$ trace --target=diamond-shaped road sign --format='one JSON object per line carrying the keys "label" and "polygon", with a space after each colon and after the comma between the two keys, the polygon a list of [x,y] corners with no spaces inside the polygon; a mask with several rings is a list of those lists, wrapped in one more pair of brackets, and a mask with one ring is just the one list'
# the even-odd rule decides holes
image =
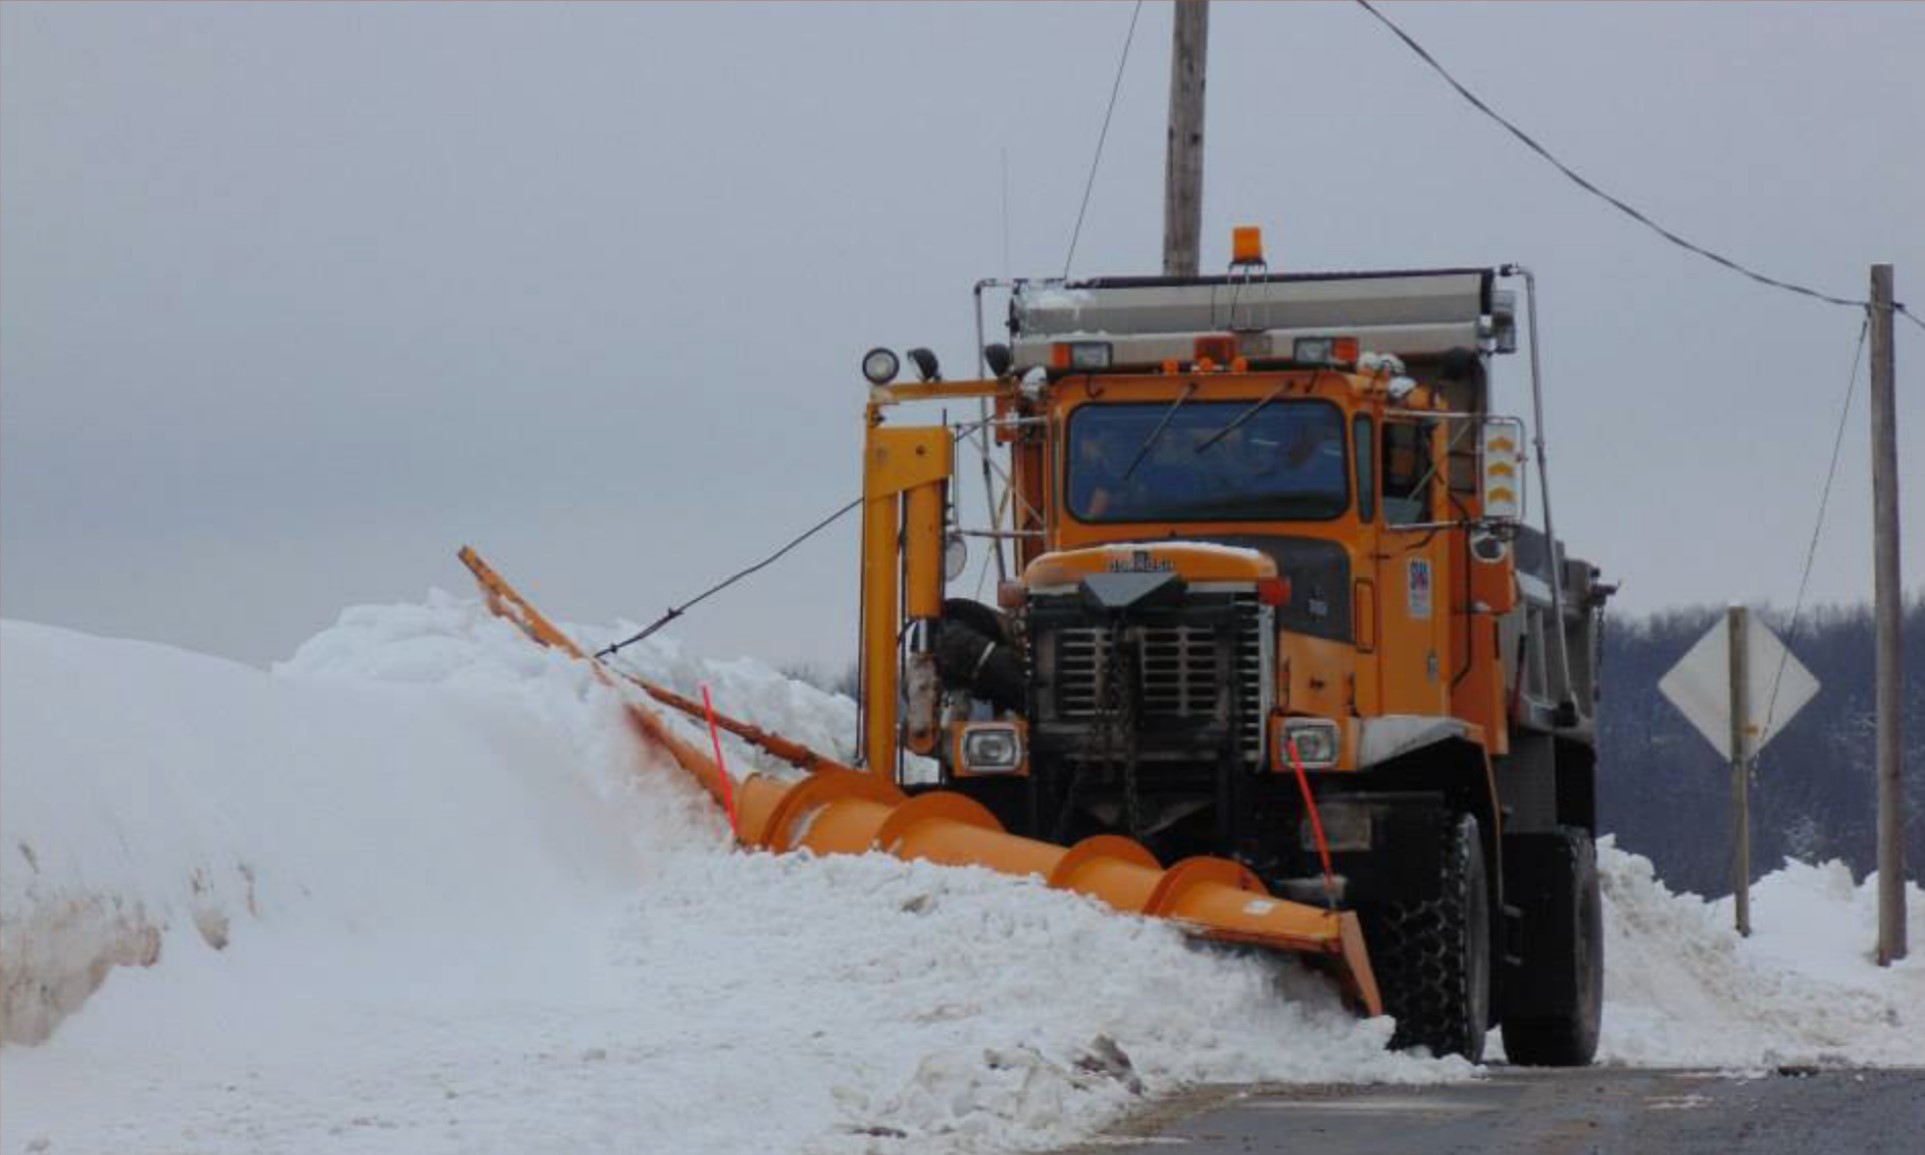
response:
{"label": "diamond-shaped road sign", "polygon": [[[1746,635],[1748,664],[1747,691],[1751,716],[1746,725],[1747,742],[1746,759],[1752,758],[1818,693],[1819,681],[1783,645],[1755,614],[1748,614]],[[1662,677],[1657,688],[1729,760],[1733,755],[1731,744],[1729,644],[1727,619],[1723,617]]]}

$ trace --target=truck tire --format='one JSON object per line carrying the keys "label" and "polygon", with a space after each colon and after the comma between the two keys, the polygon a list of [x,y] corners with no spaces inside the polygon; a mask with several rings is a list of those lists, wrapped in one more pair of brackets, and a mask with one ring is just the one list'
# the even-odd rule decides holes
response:
{"label": "truck tire", "polygon": [[1567,918],[1556,920],[1550,931],[1559,937],[1551,952],[1560,965],[1573,968],[1567,984],[1559,983],[1561,1004],[1549,1014],[1504,1017],[1503,1028],[1505,1052],[1511,1063],[1528,1066],[1584,1066],[1591,1062],[1597,1049],[1603,994],[1603,935],[1601,902],[1594,844],[1588,831],[1568,827],[1560,830],[1569,858],[1564,884],[1571,888]]}
{"label": "truck tire", "polygon": [[1473,814],[1448,815],[1431,850],[1441,887],[1435,897],[1419,902],[1380,904],[1362,911],[1370,956],[1388,1012],[1397,1022],[1391,1045],[1396,1048],[1427,1047],[1434,1055],[1458,1054],[1473,1062],[1480,1062],[1491,1014],[1491,922],[1487,872],[1479,823]]}

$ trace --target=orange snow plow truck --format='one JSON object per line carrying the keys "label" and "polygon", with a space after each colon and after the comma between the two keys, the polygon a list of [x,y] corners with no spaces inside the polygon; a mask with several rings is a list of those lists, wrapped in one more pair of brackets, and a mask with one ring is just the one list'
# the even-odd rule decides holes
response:
{"label": "orange snow plow truck", "polygon": [[[1355,1006],[1396,1016],[1396,1043],[1480,1059],[1488,1028],[1501,1023],[1512,1062],[1580,1066],[1593,1058],[1602,1000],[1602,917],[1593,850],[1597,618],[1611,589],[1554,543],[1536,440],[1543,532],[1525,527],[1525,424],[1489,411],[1491,361],[1517,348],[1515,267],[1381,273],[1271,274],[1253,230],[1238,230],[1237,261],[1224,276],[993,282],[978,285],[979,379],[947,382],[928,350],[910,350],[916,383],[887,348],[865,356],[860,764],[846,767],[729,719],[724,726],[814,771],[799,783],[752,779],[736,787],[742,841],[777,848],[887,852],[1031,874],[1215,939],[1295,952],[1333,972]],[[984,292],[1007,294],[1009,341],[981,343]],[[497,609],[552,631],[469,553]],[[713,762],[656,724],[677,761],[718,790]],[[701,705],[644,685],[661,704],[699,714]],[[990,553],[966,580],[970,540]],[[911,407],[942,414],[926,425],[903,419]]]}

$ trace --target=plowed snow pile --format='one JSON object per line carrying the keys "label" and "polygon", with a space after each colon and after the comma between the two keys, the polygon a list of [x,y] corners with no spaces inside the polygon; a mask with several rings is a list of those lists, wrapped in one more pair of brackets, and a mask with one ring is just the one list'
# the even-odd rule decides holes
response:
{"label": "plowed snow pile", "polygon": [[[1166,926],[1117,916],[1030,882],[874,857],[813,860],[733,853],[715,809],[674,770],[645,761],[610,695],[574,664],[536,648],[473,603],[435,595],[426,605],[354,609],[272,674],[177,650],[10,622],[0,625],[0,968],[4,973],[0,1151],[982,1151],[1048,1147],[1085,1135],[1144,1097],[1200,1081],[1446,1080],[1471,1075],[1467,1065],[1383,1053],[1388,1023],[1350,1020],[1323,983],[1286,964],[1196,949]],[[1663,891],[1642,858],[1603,850],[1610,942],[1606,1053],[1628,1063],[1748,1065],[1793,1061],[1925,1062],[1925,969],[1869,966],[1869,892],[1835,867],[1788,867],[1756,889],[1757,937],[1736,941],[1722,907]],[[846,757],[854,707],[748,662],[698,663],[664,645],[638,656],[637,667],[688,692],[709,681],[721,707]]]}
{"label": "plowed snow pile", "polygon": [[[1167,926],[1121,917],[1027,881],[874,857],[811,861],[731,852],[720,815],[675,769],[644,763],[614,701],[576,665],[540,650],[471,603],[437,596],[425,606],[355,609],[272,674],[198,655],[13,622],[1,625],[0,948],[6,979],[0,1151],[948,1151],[1038,1148],[1081,1137],[1145,1096],[1197,1081],[1366,1079],[1420,1082],[1466,1077],[1469,1067],[1384,1053],[1388,1024],[1352,1021],[1322,982],[1283,964],[1198,950]],[[637,665],[686,689],[710,681],[719,706],[846,754],[854,707],[747,662],[702,665],[662,647]]]}
{"label": "plowed snow pile", "polygon": [[1843,862],[1818,866],[1792,862],[1752,886],[1752,937],[1742,940],[1734,930],[1731,898],[1708,903],[1692,895],[1672,895],[1655,877],[1649,859],[1618,850],[1607,840],[1598,848],[1606,915],[1606,1010],[1599,1057],[1638,1066],[1925,1065],[1925,960],[1920,960],[1917,929],[1925,917],[1925,891],[1914,883],[1907,886],[1907,914],[1913,930],[1914,956],[1885,970],[1875,966],[1876,877],[1857,885]]}

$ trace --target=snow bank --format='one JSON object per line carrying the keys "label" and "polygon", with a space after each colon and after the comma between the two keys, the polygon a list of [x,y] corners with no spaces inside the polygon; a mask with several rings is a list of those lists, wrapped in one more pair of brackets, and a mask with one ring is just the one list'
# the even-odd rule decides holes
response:
{"label": "snow bank", "polygon": [[[8,976],[0,1026],[10,1042],[40,1039],[103,980],[110,965],[158,961],[168,932],[191,928],[206,947],[223,949],[241,921],[310,919],[349,934],[400,926],[446,929],[484,910],[490,918],[522,917],[595,885],[612,895],[635,858],[626,817],[596,803],[625,785],[619,716],[613,703],[590,699],[592,681],[532,650],[499,672],[495,691],[386,684],[326,685],[271,678],[249,667],[150,644],[99,639],[24,623],[0,624],[0,720],[6,755],[0,809],[0,959]],[[517,681],[545,691],[504,694]],[[601,777],[567,772],[573,766],[603,769]]]}
{"label": "snow bank", "polygon": [[[509,692],[548,703],[550,716],[563,730],[580,731],[580,715],[554,716],[556,695],[568,700],[594,681],[578,663],[532,645],[515,627],[482,611],[476,602],[433,591],[424,606],[358,606],[344,611],[337,625],[302,645],[291,659],[274,667],[277,676],[357,683],[398,683]],[[787,677],[756,660],[706,661],[687,656],[675,640],[657,635],[621,651],[612,661],[616,667],[695,696],[708,683],[718,711],[749,719],[844,762],[854,757],[856,703]],[[789,767],[724,734],[726,757],[737,776],[750,769],[786,774]],[[592,652],[639,630],[632,622],[618,622],[606,629],[563,626],[577,642]],[[672,711],[661,711],[670,724],[706,746],[708,730]],[[625,749],[634,741],[626,727],[599,732]]]}
{"label": "snow bank", "polygon": [[[0,1150],[443,1151],[965,1152],[1047,1148],[1080,1139],[1145,1098],[1201,1081],[1437,1081],[1474,1075],[1468,1065],[1384,1053],[1389,1024],[1350,1019],[1324,983],[1290,964],[1196,947],[1166,925],[1119,916],[1031,881],[877,857],[817,859],[732,852],[716,809],[675,771],[643,759],[609,690],[468,601],[436,594],[425,605],[355,608],[271,674],[185,652],[18,623],[1,623],[0,964],[6,978]],[[1924,1063],[1925,968],[1869,966],[1870,892],[1836,867],[1787,867],[1755,888],[1756,937],[1736,940],[1725,905],[1668,893],[1642,858],[1601,848],[1609,938],[1605,1055],[1615,1062],[1749,1066],[1788,1062]],[[633,650],[634,667],[690,693],[710,682],[720,706],[846,758],[854,707],[751,662],[703,663],[663,644]]]}
{"label": "snow bank", "polygon": [[[1657,879],[1649,859],[1619,850],[1608,837],[1600,842],[1599,861],[1606,906],[1606,1008],[1600,1055],[1603,1060],[1645,1066],[1768,1067],[1782,1065],[1925,1065],[1925,967],[1917,956],[1885,969],[1875,966],[1876,878],[1857,884],[1841,861],[1815,866],[1791,861],[1752,887],[1752,937],[1740,938],[1733,928],[1732,901],[1673,894]],[[1910,883],[1907,892],[1910,925],[1925,925],[1925,891]]]}
{"label": "snow bank", "polygon": [[[1029,881],[867,857],[816,861],[729,852],[720,815],[678,772],[643,762],[610,691],[467,601],[436,595],[426,605],[354,609],[271,674],[175,650],[6,622],[0,686],[7,766],[0,780],[0,948],[6,952],[8,1037],[45,1043],[0,1051],[0,1148],[246,1151],[339,1145],[365,1151],[684,1150],[1005,1150],[1053,1146],[1084,1135],[1142,1097],[1203,1080],[1434,1080],[1464,1077],[1470,1068],[1384,1053],[1388,1024],[1351,1020],[1323,982],[1288,964],[1196,948],[1168,926],[1120,916]],[[637,668],[690,691],[709,681],[721,706],[846,757],[854,707],[749,662],[706,664],[658,645],[633,654]]]}

